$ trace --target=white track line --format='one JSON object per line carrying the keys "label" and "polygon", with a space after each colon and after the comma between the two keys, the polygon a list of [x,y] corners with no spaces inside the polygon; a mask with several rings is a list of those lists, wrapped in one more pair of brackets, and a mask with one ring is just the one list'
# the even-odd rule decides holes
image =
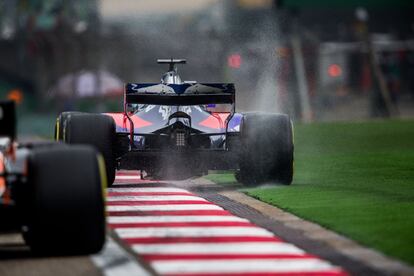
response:
{"label": "white track line", "polygon": [[150,192],[154,193],[161,192],[176,192],[192,194],[190,192],[184,189],[179,188],[163,187],[143,187],[137,188],[139,187],[134,187],[132,188],[108,188],[107,190],[108,192],[117,193],[139,192]]}
{"label": "white track line", "polygon": [[269,237],[274,237],[273,233],[270,232],[262,228],[251,226],[252,227],[236,226],[229,227],[156,227],[134,228],[116,228],[115,231],[121,238],[129,238],[162,237],[214,237],[237,236]]}
{"label": "white track line", "polygon": [[113,206],[111,205],[106,207],[107,211],[111,212],[120,211],[166,211],[199,210],[222,210],[224,209],[216,205],[210,204],[180,204],[176,205],[172,204],[173,205],[146,205],[134,206],[122,205],[118,206],[118,205]]}
{"label": "white track line", "polygon": [[216,254],[294,254],[303,255],[305,252],[295,246],[284,242],[244,242],[242,243],[193,243],[171,244],[138,244],[132,245],[132,249],[139,254]]}
{"label": "white track line", "polygon": [[107,201],[158,201],[208,201],[203,198],[196,196],[175,195],[158,195],[156,196],[111,196],[107,197]]}
{"label": "white track line", "polygon": [[141,181],[141,177],[140,176],[132,175],[117,175],[115,179],[116,180],[134,180]]}
{"label": "white track line", "polygon": [[97,267],[101,269],[103,276],[123,276],[138,275],[147,276],[152,275],[137,263],[136,258],[131,256],[115,242],[110,238],[108,236],[104,249],[100,253],[95,255],[91,256],[93,262]]}
{"label": "white track line", "polygon": [[265,260],[261,259],[250,259],[248,260],[212,260],[170,261],[161,260],[159,261],[153,261],[151,264],[158,273],[163,274],[177,274],[182,275],[194,273],[219,273],[224,276],[227,273],[278,273],[282,272],[286,273],[293,272],[335,272],[339,270],[326,262],[316,259]]}
{"label": "white track line", "polygon": [[248,220],[234,216],[170,216],[165,216],[109,216],[107,219],[108,223],[116,224],[117,223],[158,223],[167,222],[165,223],[174,222],[248,222]]}

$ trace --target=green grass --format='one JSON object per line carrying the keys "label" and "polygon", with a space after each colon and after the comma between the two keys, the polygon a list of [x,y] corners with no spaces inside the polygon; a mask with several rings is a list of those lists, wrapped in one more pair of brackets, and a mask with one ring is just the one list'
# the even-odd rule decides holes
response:
{"label": "green grass", "polygon": [[24,137],[40,137],[46,139],[53,139],[54,129],[56,119],[54,114],[43,114],[30,113],[18,116],[18,132],[19,138]]}
{"label": "green grass", "polygon": [[[269,188],[244,189],[248,195],[277,206],[308,220],[313,221],[353,239],[363,244],[410,263],[414,265],[414,121],[375,121],[377,122],[312,124],[295,126],[295,172],[294,181],[291,186],[276,186]],[[214,176],[212,180],[225,179],[228,184],[231,176]]]}
{"label": "green grass", "polygon": [[237,182],[234,176],[234,174],[226,173],[211,173],[203,177],[211,181],[216,183],[220,183],[222,185],[233,185],[237,184]]}

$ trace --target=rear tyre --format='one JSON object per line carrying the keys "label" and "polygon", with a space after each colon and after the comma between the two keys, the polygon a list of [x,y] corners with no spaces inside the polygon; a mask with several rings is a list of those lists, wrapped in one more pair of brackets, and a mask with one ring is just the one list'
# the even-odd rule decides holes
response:
{"label": "rear tyre", "polygon": [[112,118],[108,116],[100,114],[72,113],[66,117],[63,133],[63,138],[66,143],[73,144],[86,144],[94,146],[104,157],[107,177],[108,185],[112,185],[115,178],[115,168],[116,168],[114,151],[115,133],[115,124]]}
{"label": "rear tyre", "polygon": [[106,180],[103,165],[103,161],[99,161],[97,152],[92,147],[79,145],[68,147],[57,146],[50,148],[44,147],[36,148],[29,154],[27,166],[28,172],[27,190],[24,194],[26,198],[22,203],[25,207],[24,212],[25,220],[23,230],[25,240],[34,252],[47,255],[90,254],[100,251],[105,241],[105,221],[103,191],[103,185]]}
{"label": "rear tyre", "polygon": [[257,185],[265,183],[277,183],[287,185],[291,184],[293,176],[293,140],[292,125],[288,116],[284,114],[269,114],[251,113],[245,115],[241,127],[241,151],[239,165],[240,169],[236,174],[236,179],[246,185]]}
{"label": "rear tyre", "polygon": [[82,112],[70,111],[66,112],[63,112],[57,117],[55,125],[54,134],[54,139],[57,141],[63,141],[64,139],[64,131],[68,117],[74,114],[82,114]]}

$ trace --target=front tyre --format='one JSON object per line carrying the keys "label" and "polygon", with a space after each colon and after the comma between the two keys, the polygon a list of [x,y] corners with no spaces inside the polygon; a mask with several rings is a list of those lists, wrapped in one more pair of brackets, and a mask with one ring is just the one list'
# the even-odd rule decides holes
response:
{"label": "front tyre", "polygon": [[27,184],[23,206],[25,206],[23,214],[25,218],[23,235],[27,243],[35,253],[54,255],[91,254],[100,251],[105,241],[105,219],[103,189],[106,180],[103,166],[100,162],[97,152],[92,147],[79,145],[68,147],[59,146],[35,148],[30,154],[27,161]]}
{"label": "front tyre", "polygon": [[236,175],[237,180],[246,185],[257,185],[265,183],[278,183],[286,185],[291,184],[293,176],[293,138],[292,125],[288,116],[284,114],[271,114],[249,113],[244,115],[241,127],[241,150],[239,164],[240,169]]}

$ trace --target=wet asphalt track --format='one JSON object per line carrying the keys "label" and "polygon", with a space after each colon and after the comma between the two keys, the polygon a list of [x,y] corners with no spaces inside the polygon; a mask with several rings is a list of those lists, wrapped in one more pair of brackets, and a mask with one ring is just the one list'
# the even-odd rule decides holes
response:
{"label": "wet asphalt track", "polygon": [[[56,257],[42,258],[32,256],[18,234],[0,235],[0,275],[122,275],[203,275],[346,275],[345,270],[331,262],[345,265],[352,274],[377,274],[358,265],[335,258],[330,261],[326,261],[310,253],[315,246],[306,245],[305,250],[285,241],[273,233],[274,229],[258,214],[253,214],[239,204],[229,201],[213,192],[200,192],[201,197],[191,192],[186,182],[172,184],[154,181],[140,180],[137,172],[120,172],[113,187],[108,190],[107,210],[110,239],[104,252],[92,258],[88,256],[80,257]],[[292,241],[299,244],[307,242],[298,237]],[[257,226],[263,222],[267,229]],[[284,233],[288,239],[290,233]],[[330,260],[329,251],[326,255]]]}
{"label": "wet asphalt track", "polygon": [[11,233],[7,234],[0,234],[0,275],[4,276],[9,275],[21,276],[57,275],[61,276],[78,275],[101,275],[100,271],[98,270],[89,257],[39,257],[33,256],[29,250],[29,248],[24,245],[23,240],[20,234],[15,234]]}

